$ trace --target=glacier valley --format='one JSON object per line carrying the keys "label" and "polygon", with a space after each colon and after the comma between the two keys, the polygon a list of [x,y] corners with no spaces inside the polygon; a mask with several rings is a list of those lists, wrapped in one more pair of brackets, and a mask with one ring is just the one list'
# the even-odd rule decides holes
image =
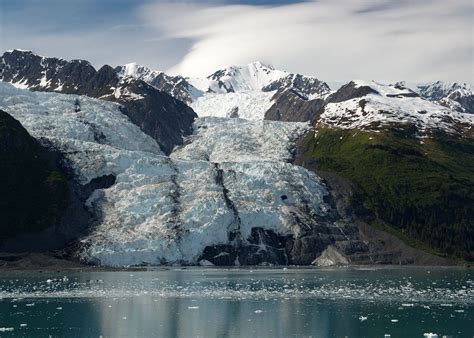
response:
{"label": "glacier valley", "polygon": [[296,140],[310,128],[309,124],[267,121],[253,121],[234,118],[205,117],[196,119],[193,133],[167,157],[152,138],[145,134],[122,113],[118,104],[81,96],[55,93],[32,92],[0,82],[0,107],[19,120],[32,136],[62,152],[65,157],[65,165],[71,168],[81,185],[105,175],[112,175],[117,179],[111,187],[94,191],[86,201],[87,208],[97,217],[87,236],[81,239],[77,255],[85,261],[102,265],[119,266],[172,264],[201,264],[205,265],[311,263],[329,246],[337,242],[352,242],[357,239],[352,226],[340,221],[328,202],[328,189],[316,174],[291,163]]}

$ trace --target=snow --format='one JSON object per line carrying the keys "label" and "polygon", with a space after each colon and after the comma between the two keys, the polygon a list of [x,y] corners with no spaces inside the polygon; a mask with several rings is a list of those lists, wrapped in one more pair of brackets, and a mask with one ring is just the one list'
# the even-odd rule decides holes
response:
{"label": "snow", "polygon": [[419,84],[416,89],[421,96],[435,100],[438,100],[449,96],[455,92],[457,92],[463,96],[472,95],[472,89],[470,85],[466,83],[449,82],[437,81],[436,82]]}
{"label": "snow", "polygon": [[[217,71],[206,78],[181,78],[187,82],[186,91],[189,96],[189,102],[186,101],[200,117],[210,116],[223,117],[235,117],[231,115],[235,110],[238,117],[251,120],[263,120],[265,113],[273,104],[272,99],[278,88],[295,86],[295,80],[300,86],[303,81],[305,87],[302,94],[310,99],[323,98],[330,94],[329,89],[318,80],[312,77],[301,76],[276,69],[260,62],[255,62],[242,66],[230,66]],[[120,77],[125,78],[129,76],[140,79],[152,85],[154,80],[159,76],[168,77],[162,72],[153,70],[135,63],[131,63],[119,67],[118,73]],[[169,89],[165,89],[170,95],[176,95],[175,90],[176,85],[182,83],[179,81],[175,83],[176,79],[169,77],[167,81],[176,84]],[[273,91],[267,86],[274,85]]]}
{"label": "snow", "polygon": [[[130,91],[129,89],[122,80],[119,84],[119,86],[115,88],[111,88],[113,89],[112,97],[113,96],[117,99],[121,98],[122,100],[129,101],[134,101],[143,99],[144,97],[143,95],[137,94]],[[103,96],[100,98],[105,98],[111,95],[107,94]]]}
{"label": "snow", "polygon": [[[68,95],[53,93],[33,92],[17,89],[6,83],[0,82],[0,108],[8,112],[14,117],[19,120],[33,137],[50,140],[54,146],[67,152],[71,161],[80,161],[77,166],[81,168],[77,172],[82,182],[86,183],[97,175],[112,173],[107,170],[101,171],[100,167],[106,169],[107,161],[113,160],[109,157],[114,157],[116,162],[115,167],[121,164],[122,157],[138,157],[142,153],[162,154],[156,141],[144,133],[120,112],[118,104],[76,95]],[[93,158],[88,155],[94,152],[99,153],[101,157]],[[80,111],[75,113],[77,99],[80,105]],[[96,175],[93,170],[98,170]]]}
{"label": "snow", "polygon": [[231,112],[237,107],[238,108],[237,113],[240,118],[251,120],[263,120],[265,112],[271,107],[272,103],[271,99],[275,92],[244,91],[244,92],[221,94],[207,93],[195,99],[190,105],[199,117],[211,116],[224,117],[230,117]]}
{"label": "snow", "polygon": [[27,83],[29,81],[26,79],[22,78],[21,80],[15,81],[11,81],[10,84],[11,84],[15,87],[21,89],[28,89],[29,87]]}
{"label": "snow", "polygon": [[260,62],[254,62],[243,66],[230,66],[211,75],[207,79],[207,81],[196,79],[189,79],[188,81],[197,88],[205,92],[209,90],[216,93],[227,93],[230,88],[233,92],[250,91],[260,91],[266,86],[290,74],[280,70],[275,70],[272,66],[266,65]]}
{"label": "snow", "polygon": [[[368,82],[357,80],[355,86],[369,86],[380,94],[371,93],[365,96],[341,102],[327,104],[319,122],[320,124],[346,129],[362,129],[375,130],[391,124],[414,124],[417,128],[420,135],[426,135],[431,130],[442,130],[448,133],[456,134],[463,130],[469,130],[474,124],[474,115],[454,111],[420,97],[408,97],[403,95],[411,93],[408,89],[398,89],[392,86],[384,85],[374,82]],[[364,99],[365,103],[363,109],[360,102]]]}
{"label": "snow", "polygon": [[273,105],[271,100],[276,91],[265,92],[261,91],[264,87],[288,75],[286,72],[277,70],[270,66],[265,65],[259,62],[255,62],[242,66],[230,66],[211,75],[205,79],[191,78],[187,79],[190,84],[202,92],[203,94],[194,98],[191,106],[200,117],[208,116],[229,117],[230,113],[237,107],[237,111],[238,117],[253,120],[263,120],[265,112]]}
{"label": "snow", "polygon": [[146,82],[150,82],[164,72],[152,70],[144,66],[142,66],[136,63],[129,63],[119,67],[119,69],[117,73],[120,78],[132,77],[138,79],[142,80]]}
{"label": "snow", "polygon": [[243,162],[274,161],[287,162],[292,158],[291,149],[298,138],[311,128],[308,123],[283,123],[271,121],[250,121],[243,119],[235,119],[211,117],[198,118],[194,124],[195,133],[187,139],[187,145],[177,149],[172,153],[170,157],[191,160],[202,160],[220,163],[225,162]]}
{"label": "snow", "polygon": [[[196,264],[206,246],[228,243],[229,231],[235,230],[235,211],[239,214],[241,239],[246,240],[254,227],[272,230],[279,234],[298,235],[299,228],[295,227],[296,219],[324,217],[330,210],[324,199],[329,193],[320,178],[303,168],[288,163],[296,138],[310,128],[307,124],[219,118],[212,117],[197,119],[194,134],[169,157],[163,155],[155,141],[145,134],[121,113],[117,104],[80,96],[55,93],[43,93],[17,89],[7,83],[0,83],[0,107],[19,120],[34,137],[48,141],[63,152],[79,181],[84,184],[94,178],[109,174],[116,175],[116,184],[106,189],[95,190],[85,204],[93,212],[102,216],[100,222],[83,241],[78,255],[87,261],[113,266],[152,264]],[[80,112],[75,112],[75,100],[80,102]],[[232,200],[235,210],[229,207],[226,199]]]}

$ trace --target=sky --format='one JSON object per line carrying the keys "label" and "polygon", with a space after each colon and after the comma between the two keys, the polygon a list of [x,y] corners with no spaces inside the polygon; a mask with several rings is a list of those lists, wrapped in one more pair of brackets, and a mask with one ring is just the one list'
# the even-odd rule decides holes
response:
{"label": "sky", "polygon": [[206,76],[223,67],[261,61],[282,70],[313,76],[329,82],[346,82],[352,79],[374,80],[389,83],[403,80],[414,83],[442,80],[474,83],[474,2],[470,0],[320,0],[308,1],[276,0],[209,0],[199,1],[143,0],[0,0],[0,52],[15,48],[32,50],[40,55],[89,60],[96,68],[108,63],[113,66],[133,62],[170,73],[196,77]]}

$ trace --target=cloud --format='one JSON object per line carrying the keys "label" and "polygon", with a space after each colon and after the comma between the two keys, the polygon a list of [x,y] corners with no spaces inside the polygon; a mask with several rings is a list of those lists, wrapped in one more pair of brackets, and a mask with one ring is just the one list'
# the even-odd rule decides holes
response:
{"label": "cloud", "polygon": [[193,76],[204,76],[225,65],[247,63],[257,59],[291,71],[314,75],[327,80],[346,80],[354,78],[363,78],[389,82],[404,80],[412,82],[428,81],[437,79],[471,81],[473,66],[472,5],[470,0],[449,1],[437,0],[408,1],[404,0],[376,1],[366,0],[322,0],[294,4],[261,6],[228,4],[202,4],[194,2],[168,3],[155,3],[142,6],[138,12],[143,21],[153,26],[161,37],[189,39],[192,43],[190,50],[168,71]]}
{"label": "cloud", "polygon": [[441,79],[446,80],[472,82],[474,41],[472,25],[473,7],[471,0],[448,1],[444,0],[329,0],[307,1],[285,0],[208,0],[204,1],[154,0],[26,0],[1,0],[0,5],[0,46],[2,50],[15,48],[32,49],[43,55],[87,59],[99,68],[104,64],[116,65],[134,61],[158,69],[190,76],[205,76],[226,65],[241,64],[259,60],[289,71],[316,76],[325,81],[347,81],[354,78],[373,79],[385,82],[404,80],[411,82],[422,82]]}

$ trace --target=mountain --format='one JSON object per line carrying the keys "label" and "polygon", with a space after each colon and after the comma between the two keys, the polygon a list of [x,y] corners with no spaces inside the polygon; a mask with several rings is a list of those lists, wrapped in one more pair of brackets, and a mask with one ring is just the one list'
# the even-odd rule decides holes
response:
{"label": "mountain", "polygon": [[398,128],[411,129],[412,132],[420,136],[425,136],[433,133],[442,132],[455,135],[472,135],[472,126],[474,122],[474,115],[453,111],[440,105],[424,99],[413,91],[400,85],[384,85],[371,81],[353,81],[341,87],[336,93],[329,96],[317,122],[323,125],[345,129],[380,130],[395,124]]}
{"label": "mountain", "polygon": [[313,77],[309,77],[298,74],[291,74],[260,62],[255,62],[242,66],[231,66],[217,71],[205,78],[186,78],[179,76],[170,76],[158,71],[153,71],[145,67],[132,64],[117,67],[116,70],[120,76],[130,76],[141,79],[160,90],[164,91],[188,104],[201,116],[238,117],[249,119],[262,119],[306,122],[313,119],[313,114],[316,110],[313,105],[322,103],[324,97],[330,92],[329,85]]}
{"label": "mountain", "polygon": [[19,119],[29,133],[63,155],[65,169],[82,189],[83,205],[91,215],[84,226],[88,233],[77,237],[75,244],[69,246],[72,254],[89,263],[117,266],[152,264],[213,264],[217,265],[256,264],[311,264],[326,250],[344,253],[345,259],[362,262],[372,259],[388,262],[399,262],[405,260],[397,253],[381,254],[380,246],[362,241],[354,224],[341,218],[331,204],[326,186],[319,177],[304,168],[290,164],[296,139],[308,130],[308,124],[207,117],[196,120],[193,136],[168,156],[161,151],[156,141],[144,133],[123,115],[118,104],[84,96],[35,92],[18,89],[7,83],[0,83],[0,107]]}
{"label": "mountain", "polygon": [[[301,265],[374,264],[448,264],[441,256],[472,261],[474,205],[474,156],[473,114],[448,108],[436,99],[428,99],[401,83],[386,85],[370,81],[351,81],[333,93],[324,82],[313,78],[284,72],[258,62],[243,66],[228,67],[202,79],[174,77],[133,64],[113,68],[106,65],[97,71],[87,62],[41,57],[30,52],[15,51],[5,53],[0,60],[0,108],[19,122],[8,122],[17,129],[24,128],[23,137],[42,146],[40,153],[51,154],[52,162],[42,163],[46,170],[59,172],[53,180],[67,187],[67,197],[52,191],[40,212],[50,211],[48,199],[57,196],[64,202],[39,228],[22,228],[24,223],[16,220],[12,223],[14,231],[0,249],[21,250],[31,243],[43,243],[41,249],[64,249],[67,255],[91,264],[115,266],[174,264],[230,265],[291,264]],[[5,163],[14,165],[20,151],[5,151]],[[15,187],[24,188],[18,179],[12,180],[7,202]],[[42,156],[29,151],[23,158],[33,161]],[[16,170],[12,166],[6,174],[5,187]],[[44,190],[35,183],[30,188],[43,194]],[[190,103],[199,116],[189,107],[182,100]]]}
{"label": "mountain", "polygon": [[160,91],[141,80],[130,77],[120,77],[114,69],[106,65],[96,71],[92,65],[86,61],[80,60],[67,61],[62,59],[42,57],[29,51],[14,50],[9,52],[5,52],[0,59],[0,80],[11,83],[17,87],[39,91],[51,91],[72,94],[84,95],[120,103],[123,107],[122,112],[126,115],[147,134],[155,138],[165,152],[171,152],[173,147],[182,143],[182,138],[192,132],[192,122],[196,116],[192,109],[180,101]]}
{"label": "mountain", "polygon": [[454,82],[449,83],[447,82],[438,81],[436,82],[430,83],[417,86],[417,91],[422,97],[447,107],[453,110],[474,114],[474,97],[471,86],[465,83],[462,84]]}
{"label": "mountain", "polygon": [[340,191],[340,180],[347,180],[352,184],[353,202],[351,208],[358,222],[365,222],[376,228],[389,232],[419,248],[441,255],[451,255],[468,260],[473,260],[474,244],[474,135],[472,131],[474,116],[470,113],[456,111],[439,104],[438,96],[433,96],[434,102],[424,98],[399,83],[395,85],[384,85],[371,81],[352,81],[328,97],[324,106],[318,113],[318,118],[314,125],[314,131],[299,141],[298,163],[326,178],[330,188]]}
{"label": "mountain", "polygon": [[120,78],[130,77],[142,80],[161,91],[169,94],[175,98],[189,105],[195,97],[201,95],[200,91],[195,88],[182,76],[170,76],[160,71],[155,71],[143,66],[141,66],[135,63],[131,63],[125,65],[116,67],[115,70]]}

